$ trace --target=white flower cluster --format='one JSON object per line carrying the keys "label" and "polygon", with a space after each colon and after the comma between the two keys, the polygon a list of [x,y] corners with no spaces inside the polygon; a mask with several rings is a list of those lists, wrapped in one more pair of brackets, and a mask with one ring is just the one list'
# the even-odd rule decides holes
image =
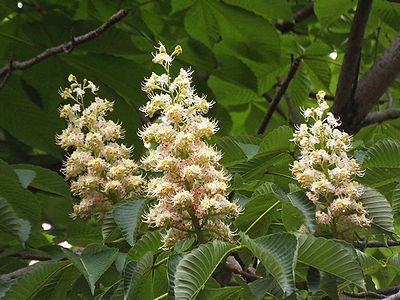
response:
{"label": "white flower cluster", "polygon": [[324,99],[326,92],[320,91],[317,95],[318,107],[304,110],[303,114],[308,124],[300,124],[293,136],[293,140],[299,147],[301,151],[300,159],[290,167],[293,175],[303,188],[307,190],[307,197],[316,204],[317,210],[316,215],[317,223],[328,225],[342,224],[346,226],[368,227],[371,223],[362,204],[358,200],[362,193],[362,186],[352,178],[364,175],[355,159],[348,157],[347,153],[351,147],[351,138],[348,134],[337,129],[340,124],[339,120],[334,117],[332,113],[326,111],[329,107]]}
{"label": "white flower cluster", "polygon": [[67,104],[60,108],[60,117],[67,119],[68,125],[57,138],[57,144],[67,150],[73,150],[64,163],[63,172],[71,184],[71,191],[81,199],[80,204],[74,206],[74,215],[84,217],[93,215],[102,216],[117,202],[126,197],[130,197],[137,194],[140,190],[140,186],[145,183],[139,172],[139,167],[130,157],[132,149],[115,141],[123,138],[123,131],[120,125],[105,118],[107,112],[113,111],[113,103],[98,97],[88,107],[84,108],[84,94],[89,91],[95,95],[98,89],[91,81],[84,80],[82,84],[78,83],[75,76],[71,75],[68,78],[71,86],[60,91],[61,98],[74,100],[77,104],[72,105]]}
{"label": "white flower cluster", "polygon": [[143,129],[139,134],[145,145],[149,150],[149,154],[141,160],[146,169],[163,174],[162,176],[153,178],[149,181],[147,189],[148,195],[158,200],[145,217],[147,223],[154,227],[167,229],[163,239],[165,248],[170,248],[178,241],[195,234],[200,241],[204,238],[204,234],[210,234],[218,238],[231,239],[233,235],[226,223],[227,218],[236,216],[238,212],[238,207],[227,199],[227,190],[230,177],[218,163],[222,155],[213,147],[204,142],[204,138],[212,136],[218,130],[216,122],[203,116],[213,105],[203,97],[199,97],[192,86],[191,71],[182,69],[173,81],[170,76],[169,68],[176,55],[181,54],[182,48],[178,45],[170,56],[161,43],[152,61],[163,66],[167,73],[161,75],[153,74],[143,82],[143,90],[148,94],[150,101],[141,109],[145,114],[151,117],[156,113],[160,116],[159,121]]}

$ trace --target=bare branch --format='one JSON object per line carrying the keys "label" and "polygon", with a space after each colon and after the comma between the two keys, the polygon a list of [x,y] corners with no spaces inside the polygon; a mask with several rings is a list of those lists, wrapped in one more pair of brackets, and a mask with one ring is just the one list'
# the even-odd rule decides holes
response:
{"label": "bare branch", "polygon": [[284,96],[285,99],[287,104],[290,118],[290,122],[292,126],[296,127],[299,123],[297,115],[296,109],[291,99],[288,94],[289,93],[285,93]]}
{"label": "bare branch", "polygon": [[[284,112],[280,106],[278,105],[276,108],[276,112],[280,115],[281,115],[284,120],[287,120],[287,118]],[[265,99],[269,102],[267,103],[271,103],[273,99],[267,94],[265,92],[263,95]]]}
{"label": "bare branch", "polygon": [[296,73],[299,67],[301,60],[300,58],[296,58],[292,63],[290,67],[289,71],[286,77],[280,86],[271,103],[269,108],[265,114],[263,119],[257,131],[258,134],[262,134],[264,133],[267,126],[280,100],[285,93],[288,87],[291,80],[292,80]]}
{"label": "bare branch", "polygon": [[392,300],[396,299],[400,299],[400,285],[381,289],[379,289],[375,292],[369,291],[358,293],[354,293],[345,291],[344,290],[343,295],[350,297],[353,299],[364,299],[367,297],[375,299],[392,299]]}
{"label": "bare branch", "polygon": [[[335,101],[331,111],[342,119],[342,126],[344,129],[348,129],[348,122],[355,113],[354,108],[354,96],[357,84],[361,54],[363,38],[365,30],[372,4],[372,0],[359,0],[350,31],[343,61],[336,89]],[[376,98],[378,99],[380,95]]]}
{"label": "bare branch", "polygon": [[391,44],[378,59],[359,82],[354,99],[354,113],[351,118],[347,120],[347,126],[349,133],[355,133],[360,127],[364,119],[373,107],[378,101],[379,97],[384,94],[400,72],[400,33],[393,41]]}
{"label": "bare branch", "polygon": [[305,7],[295,13],[293,17],[293,21],[286,21],[282,23],[276,23],[275,26],[277,29],[283,33],[287,33],[288,32],[293,31],[296,25],[297,24],[303,21],[309,17],[313,15],[313,7],[314,1],[310,1]]}
{"label": "bare branch", "polygon": [[16,253],[9,256],[12,257],[18,257],[18,258],[31,260],[46,261],[51,260],[51,257],[44,256],[28,253]]}
{"label": "bare branch", "polygon": [[30,266],[26,267],[25,267],[12,272],[11,273],[3,274],[0,275],[0,282],[3,281],[8,281],[19,277],[30,271],[33,268]]}
{"label": "bare branch", "polygon": [[44,51],[36,56],[30,59],[23,61],[11,60],[9,64],[6,65],[0,69],[0,78],[3,78],[1,83],[0,88],[3,86],[10,75],[14,70],[24,70],[29,68],[36,64],[37,64],[48,58],[64,52],[69,53],[76,46],[92,40],[96,38],[112,26],[127,16],[128,12],[125,10],[120,10],[112,16],[104,23],[98,28],[80,36],[74,37],[69,41],[54,47],[49,48]]}
{"label": "bare branch", "polygon": [[354,293],[345,291],[344,290],[342,294],[348,296],[352,298],[361,299],[365,299],[366,297],[376,299],[385,299],[386,297],[387,296],[378,293],[369,291],[360,293]]}
{"label": "bare branch", "polygon": [[390,108],[385,110],[374,112],[369,113],[365,118],[362,123],[362,126],[364,126],[376,123],[380,123],[384,121],[395,119],[400,117],[400,108]]}
{"label": "bare branch", "polygon": [[384,242],[376,241],[368,241],[360,240],[356,243],[364,248],[377,248],[384,247],[399,246],[400,244],[400,240],[388,240]]}

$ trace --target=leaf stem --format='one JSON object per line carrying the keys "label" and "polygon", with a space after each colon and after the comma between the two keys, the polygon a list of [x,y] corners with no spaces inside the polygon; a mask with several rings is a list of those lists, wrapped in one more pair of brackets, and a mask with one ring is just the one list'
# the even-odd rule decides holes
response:
{"label": "leaf stem", "polygon": [[204,243],[206,242],[205,238],[201,229],[201,224],[200,226],[199,219],[191,212],[189,212],[195,232],[196,235],[198,239],[199,243],[203,244]]}
{"label": "leaf stem", "polygon": [[154,264],[153,267],[153,269],[156,268],[168,260],[168,257],[167,257],[163,259],[162,259]]}
{"label": "leaf stem", "polygon": [[258,222],[274,208],[281,202],[279,201],[277,201],[263,213],[246,229],[245,234],[247,234]]}
{"label": "leaf stem", "polygon": [[166,293],[164,294],[159,296],[159,297],[153,299],[156,300],[160,300],[166,298],[168,295],[168,293]]}

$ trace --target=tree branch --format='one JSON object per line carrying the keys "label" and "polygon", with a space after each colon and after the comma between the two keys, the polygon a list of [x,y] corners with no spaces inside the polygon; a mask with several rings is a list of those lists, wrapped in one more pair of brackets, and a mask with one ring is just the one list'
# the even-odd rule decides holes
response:
{"label": "tree branch", "polygon": [[[348,43],[346,49],[336,89],[335,101],[331,111],[342,119],[342,127],[348,131],[348,124],[355,112],[354,107],[354,96],[356,89],[358,79],[359,67],[361,55],[363,37],[371,8],[372,0],[359,0],[352,24],[348,39]],[[376,98],[378,99],[380,95]]]}
{"label": "tree branch", "polygon": [[10,256],[10,257],[14,257],[24,259],[33,260],[42,261],[46,261],[51,260],[51,257],[43,256],[34,254],[26,253],[16,253],[11,255]]}
{"label": "tree branch", "polygon": [[295,26],[309,17],[313,15],[313,7],[314,1],[310,1],[305,7],[295,13],[293,17],[293,21],[286,21],[282,23],[276,23],[275,26],[282,33],[286,33],[294,30]]}
{"label": "tree branch", "polygon": [[392,300],[396,299],[400,299],[400,286],[398,285],[399,286],[395,286],[387,288],[379,289],[375,292],[369,291],[358,293],[354,293],[345,291],[344,290],[343,295],[350,297],[354,299],[364,299],[367,297],[375,299],[392,299]]}
{"label": "tree branch", "polygon": [[356,243],[364,248],[377,248],[384,247],[399,246],[400,244],[400,240],[387,240],[386,242],[374,241],[366,241],[360,240]]}
{"label": "tree branch", "polygon": [[36,64],[37,64],[48,58],[56,55],[63,52],[67,53],[71,51],[76,46],[84,43],[96,38],[112,26],[127,16],[128,12],[125,10],[120,10],[112,16],[104,23],[96,29],[87,33],[76,37],[72,37],[70,41],[64,43],[57,46],[46,49],[46,50],[34,57],[25,61],[10,60],[10,63],[9,63],[0,69],[0,78],[2,78],[0,88],[2,88],[10,75],[15,70],[24,70],[29,68]]}
{"label": "tree branch", "polygon": [[257,131],[258,134],[262,134],[264,133],[267,126],[280,100],[285,93],[288,87],[291,80],[292,80],[296,73],[299,67],[301,60],[300,58],[296,58],[292,63],[290,67],[289,71],[286,77],[280,86],[271,103],[269,108],[265,114],[261,123]]}
{"label": "tree branch", "polygon": [[376,299],[385,299],[386,297],[387,296],[378,293],[369,291],[360,293],[355,293],[344,291],[343,291],[342,295],[348,296],[352,298],[361,299],[365,299],[366,297]]}
{"label": "tree branch", "polygon": [[355,133],[360,127],[364,119],[372,108],[377,102],[380,96],[383,95],[390,85],[396,78],[396,77],[400,72],[400,33],[393,41],[391,44],[377,60],[360,81],[359,81],[354,100],[355,112],[350,119],[347,119],[346,129],[351,133]]}
{"label": "tree branch", "polygon": [[365,118],[362,123],[362,126],[364,126],[376,123],[380,123],[384,121],[389,120],[395,119],[400,117],[400,108],[390,108],[385,110],[374,112],[369,113]]}
{"label": "tree branch", "polygon": [[2,274],[0,276],[0,282],[3,281],[8,281],[19,277],[30,271],[33,268],[30,266],[26,267],[24,267],[15,271],[11,272],[12,273]]}
{"label": "tree branch", "polygon": [[284,96],[285,99],[288,107],[290,122],[293,127],[295,127],[300,124],[299,123],[297,115],[296,109],[288,93],[285,93]]}

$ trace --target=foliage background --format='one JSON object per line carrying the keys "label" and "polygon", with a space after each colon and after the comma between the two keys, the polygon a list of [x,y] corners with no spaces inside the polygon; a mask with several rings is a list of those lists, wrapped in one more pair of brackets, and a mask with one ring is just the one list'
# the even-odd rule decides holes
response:
{"label": "foliage background", "polygon": [[[242,1],[238,0],[102,1],[83,0],[75,1],[25,0],[19,9],[16,1],[4,0],[0,2],[0,64],[7,65],[11,59],[26,60],[46,49],[94,29],[121,8],[129,10],[128,16],[94,40],[76,47],[69,53],[52,57],[24,71],[13,71],[0,93],[0,273],[7,274],[27,266],[31,260],[59,261],[42,270],[36,282],[26,277],[25,294],[15,284],[5,299],[28,299],[29,291],[34,290],[30,296],[40,299],[49,294],[54,299],[93,299],[92,293],[82,274],[86,276],[97,297],[120,278],[122,269],[127,255],[138,264],[153,264],[138,250],[129,249],[147,230],[129,219],[119,228],[130,228],[131,242],[127,244],[113,222],[109,220],[110,231],[95,220],[73,220],[69,217],[73,201],[68,186],[58,173],[64,153],[54,144],[54,137],[65,125],[56,112],[61,103],[56,91],[65,84],[70,72],[80,78],[87,78],[100,85],[102,95],[115,101],[114,119],[122,122],[126,132],[126,141],[135,147],[134,156],[138,159],[145,151],[136,133],[143,123],[137,109],[148,100],[140,88],[141,81],[154,70],[150,55],[159,40],[171,50],[177,43],[183,46],[183,54],[178,58],[175,68],[192,66],[198,91],[217,103],[211,113],[219,122],[220,129],[215,140],[225,154],[223,163],[234,175],[233,189],[243,204],[250,200],[254,204],[236,224],[243,231],[276,201],[270,190],[258,199],[255,189],[268,182],[277,184],[287,193],[295,190],[287,166],[292,161],[293,147],[288,142],[292,132],[291,124],[301,122],[300,109],[316,102],[308,95],[322,89],[334,96],[357,0],[316,0],[310,14],[298,24],[292,23],[298,11],[309,5],[308,1],[295,0]],[[355,136],[355,156],[366,161],[363,166],[367,171],[362,183],[376,189],[389,200],[395,213],[400,209],[399,119],[363,127]],[[359,74],[363,76],[395,38],[400,28],[400,4],[383,0],[373,1],[364,35]],[[367,249],[363,269],[369,291],[399,284],[399,256],[396,247]],[[297,230],[303,219],[286,217],[300,213],[291,204],[280,204],[248,232],[251,238],[278,232]],[[273,115],[265,135],[256,137],[257,129],[279,84],[286,76],[293,57],[301,57],[301,64],[277,110]],[[150,277],[140,277],[143,285],[153,286],[154,299],[168,292],[165,263],[155,270]],[[249,292],[249,287],[235,275],[239,286],[216,291],[215,281],[202,293],[204,299],[220,299]],[[103,259],[104,265],[94,265],[92,271],[80,270],[79,258],[57,245],[67,240],[79,254],[84,247],[89,261],[94,254]],[[372,110],[377,111],[398,106],[400,95],[400,81],[397,77]],[[389,224],[385,232],[398,231],[397,217],[394,226],[389,206],[383,216]],[[383,241],[384,237],[378,230],[366,234],[366,238]],[[296,272],[296,282],[308,281],[307,270]],[[12,281],[2,281],[0,295],[4,295]],[[158,236],[147,236],[156,246],[148,246],[155,252]],[[169,253],[157,253],[154,259],[161,262]],[[247,264],[251,256],[247,250],[241,254]],[[339,282],[339,291],[349,287],[349,282]],[[250,285],[251,294],[259,300],[260,296]],[[42,230],[44,221],[53,227],[49,230]],[[280,151],[287,154],[276,158],[273,151]],[[72,267],[62,258],[69,258],[76,267]],[[331,293],[319,285],[322,295]],[[138,269],[131,265],[132,272]]]}

